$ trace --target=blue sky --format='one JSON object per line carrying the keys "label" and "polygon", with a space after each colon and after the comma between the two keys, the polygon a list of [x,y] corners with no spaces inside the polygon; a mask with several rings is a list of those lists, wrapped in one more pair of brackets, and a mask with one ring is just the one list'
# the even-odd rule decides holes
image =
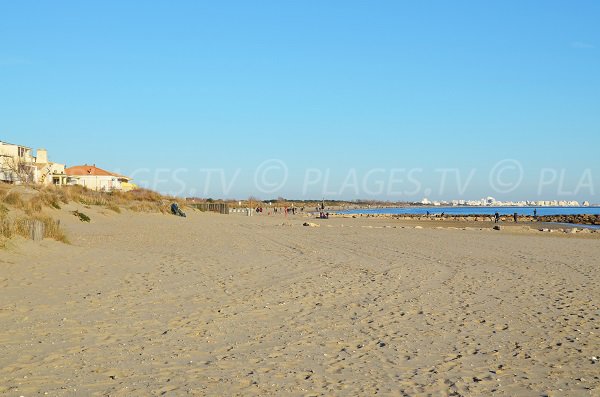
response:
{"label": "blue sky", "polygon": [[[394,1],[262,2],[21,1],[0,3],[0,140],[48,149],[52,160],[73,165],[87,163],[133,175],[140,184],[173,194],[221,197],[377,198],[393,200],[471,198],[493,195],[501,199],[574,199],[600,202],[600,27],[600,3],[595,1],[411,2]],[[499,171],[505,164],[519,165]]]}

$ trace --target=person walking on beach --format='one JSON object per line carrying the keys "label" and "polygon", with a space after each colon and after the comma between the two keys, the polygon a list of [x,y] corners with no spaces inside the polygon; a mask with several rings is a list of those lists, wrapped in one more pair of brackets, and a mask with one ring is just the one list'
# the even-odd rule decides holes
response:
{"label": "person walking on beach", "polygon": [[518,213],[515,212],[513,216],[515,224],[516,223],[518,223]]}
{"label": "person walking on beach", "polygon": [[499,223],[500,220],[500,216],[498,212],[496,212],[494,216],[494,219],[496,224]]}
{"label": "person walking on beach", "polygon": [[533,212],[534,216],[534,219],[537,219],[537,209],[534,209],[534,214]]}

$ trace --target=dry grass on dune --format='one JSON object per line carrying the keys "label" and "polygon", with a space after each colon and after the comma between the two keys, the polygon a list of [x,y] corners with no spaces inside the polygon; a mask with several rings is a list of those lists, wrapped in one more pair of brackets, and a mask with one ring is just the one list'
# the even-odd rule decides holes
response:
{"label": "dry grass on dune", "polygon": [[50,238],[65,243],[69,242],[66,235],[60,226],[59,222],[48,216],[43,215],[29,216],[21,216],[14,218],[10,218],[4,215],[0,215],[0,237],[6,239],[10,239],[16,236],[20,236],[26,238],[30,238],[31,234],[30,226],[32,221],[41,221],[44,225],[44,238]]}
{"label": "dry grass on dune", "polygon": [[22,210],[29,214],[41,213],[44,207],[60,209],[62,204],[79,203],[88,206],[99,206],[104,207],[116,213],[120,213],[123,208],[138,212],[168,213],[170,209],[170,203],[177,202],[181,206],[186,205],[184,201],[176,198],[167,196],[145,189],[138,189],[128,192],[101,192],[93,191],[81,186],[66,186],[60,187],[46,186],[44,187],[35,187],[35,194],[30,199],[24,199],[18,191],[8,191],[2,195],[0,191],[0,202]]}
{"label": "dry grass on dune", "polygon": [[24,201],[20,193],[15,191],[10,191],[6,193],[5,193],[3,199],[2,197],[2,201],[4,204],[13,206],[17,208],[22,208],[24,205]]}
{"label": "dry grass on dune", "polygon": [[0,185],[0,238],[9,239],[15,236],[22,236],[28,238],[30,234],[30,223],[35,220],[43,222],[45,226],[45,237],[52,238],[58,241],[67,242],[67,238],[60,227],[59,223],[44,213],[44,209],[61,209],[64,204],[77,203],[87,206],[100,206],[116,213],[121,213],[122,209],[128,209],[134,212],[153,213],[169,213],[171,203],[176,202],[181,206],[186,205],[183,200],[161,195],[150,190],[140,189],[128,192],[96,192],[81,186],[65,186],[61,187],[53,186],[36,186],[30,187],[6,185]]}
{"label": "dry grass on dune", "polygon": [[118,205],[114,204],[111,203],[106,206],[106,208],[116,213],[121,213],[121,209]]}
{"label": "dry grass on dune", "polygon": [[7,185],[0,185],[0,203],[19,209],[26,210],[33,213],[41,211],[44,207],[60,209],[62,204],[79,203],[90,206],[107,206],[114,210],[116,206],[123,208],[136,206],[137,211],[141,208],[149,211],[162,212],[161,207],[168,208],[173,201],[185,206],[185,201],[174,197],[164,196],[156,192],[145,189],[138,189],[127,192],[101,192],[93,191],[81,186],[65,186],[61,187],[53,186],[34,186],[30,187]]}

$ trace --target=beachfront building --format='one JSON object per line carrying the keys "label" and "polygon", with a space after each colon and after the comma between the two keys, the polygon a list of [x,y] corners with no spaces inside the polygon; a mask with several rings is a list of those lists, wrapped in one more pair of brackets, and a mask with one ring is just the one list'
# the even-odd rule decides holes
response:
{"label": "beachfront building", "polygon": [[73,185],[80,185],[92,190],[99,191],[127,191],[135,189],[137,185],[131,184],[132,178],[107,171],[97,167],[94,165],[82,165],[71,167],[66,169],[66,173],[68,177],[68,184]]}
{"label": "beachfront building", "polygon": [[12,144],[0,141],[0,181],[13,184],[33,183],[38,184],[50,184],[61,185],[66,183],[65,165],[48,161],[48,152],[44,149],[37,150],[37,156],[33,156],[33,150],[29,147],[21,145]]}
{"label": "beachfront building", "polygon": [[66,165],[48,161],[48,152],[44,149],[38,149],[36,155],[34,164],[35,168],[34,181],[39,184],[63,186],[67,184]]}
{"label": "beachfront building", "polygon": [[28,147],[20,145],[12,144],[6,142],[0,141],[0,180],[6,183],[17,184],[34,182],[33,180],[35,173],[35,167],[33,166],[35,159],[32,154],[32,149]]}

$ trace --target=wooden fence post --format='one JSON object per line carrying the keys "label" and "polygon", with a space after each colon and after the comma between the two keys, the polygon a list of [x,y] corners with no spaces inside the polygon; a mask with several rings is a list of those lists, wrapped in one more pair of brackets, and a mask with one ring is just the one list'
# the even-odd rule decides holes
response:
{"label": "wooden fence post", "polygon": [[38,220],[32,220],[30,224],[31,236],[32,240],[36,241],[40,241],[43,240],[45,231],[45,227],[44,223]]}

